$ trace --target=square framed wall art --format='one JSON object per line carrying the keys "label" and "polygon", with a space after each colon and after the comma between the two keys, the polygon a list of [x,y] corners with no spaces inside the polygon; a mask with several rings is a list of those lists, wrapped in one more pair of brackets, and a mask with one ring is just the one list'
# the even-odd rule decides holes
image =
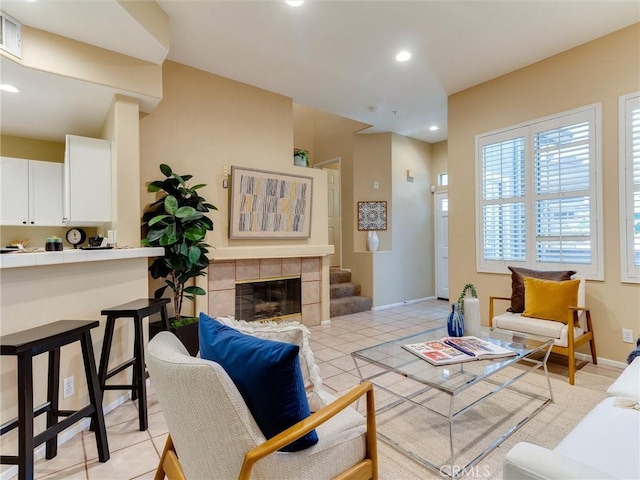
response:
{"label": "square framed wall art", "polygon": [[230,211],[230,239],[257,238],[310,238],[313,177],[287,174],[243,168],[232,166],[232,177]]}
{"label": "square framed wall art", "polygon": [[358,230],[364,231],[375,230],[387,230],[387,201],[362,201],[358,203]]}

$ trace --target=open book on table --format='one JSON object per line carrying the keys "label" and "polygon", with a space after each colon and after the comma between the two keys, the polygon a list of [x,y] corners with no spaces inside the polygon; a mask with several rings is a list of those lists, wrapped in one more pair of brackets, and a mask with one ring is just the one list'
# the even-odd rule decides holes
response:
{"label": "open book on table", "polygon": [[435,340],[418,343],[403,345],[403,348],[423,359],[435,365],[441,365],[471,361],[511,356],[516,355],[515,351],[494,344],[473,336],[467,336],[463,337],[446,337],[439,340]]}

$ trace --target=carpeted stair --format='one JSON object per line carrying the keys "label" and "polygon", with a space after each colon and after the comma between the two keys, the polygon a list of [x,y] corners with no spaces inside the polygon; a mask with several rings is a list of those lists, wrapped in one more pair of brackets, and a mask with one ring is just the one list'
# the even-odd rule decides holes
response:
{"label": "carpeted stair", "polygon": [[361,296],[361,288],[359,284],[351,282],[351,272],[344,270],[332,268],[330,272],[330,317],[335,317],[370,310],[372,303],[372,298]]}

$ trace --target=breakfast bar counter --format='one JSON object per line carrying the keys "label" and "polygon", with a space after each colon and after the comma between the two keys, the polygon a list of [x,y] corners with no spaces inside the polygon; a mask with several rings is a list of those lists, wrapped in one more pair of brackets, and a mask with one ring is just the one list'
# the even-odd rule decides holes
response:
{"label": "breakfast bar counter", "polygon": [[[10,253],[0,255],[0,334],[5,335],[45,325],[61,320],[96,320],[101,323],[91,333],[97,364],[103,341],[106,319],[100,312],[105,309],[149,296],[149,258],[164,255],[164,248],[114,248],[106,250],[74,250]],[[73,410],[88,404],[88,391],[84,375],[81,348],[71,344],[60,352],[60,379],[75,378],[75,387],[72,395],[61,399],[60,409]],[[0,362],[0,424],[17,417],[17,372],[15,358],[3,357]],[[117,326],[114,332],[110,360],[117,365],[128,359],[133,348],[134,332],[127,323]],[[47,355],[38,355],[34,360],[34,404],[39,405],[45,402],[47,397]],[[106,413],[125,400],[126,394],[119,391],[106,391],[103,404]],[[2,436],[1,448],[16,452],[17,430]],[[61,442],[88,426],[88,418],[61,433]],[[121,372],[112,379],[117,385],[130,383],[130,372]],[[37,418],[36,429],[42,431],[44,419]],[[0,474],[4,475],[6,468],[15,468],[2,465]]]}
{"label": "breakfast bar counter", "polygon": [[111,249],[66,249],[62,251],[18,251],[0,255],[0,269],[49,265],[112,260],[162,256],[164,253],[164,248],[129,248],[125,247],[121,248],[116,247]]}

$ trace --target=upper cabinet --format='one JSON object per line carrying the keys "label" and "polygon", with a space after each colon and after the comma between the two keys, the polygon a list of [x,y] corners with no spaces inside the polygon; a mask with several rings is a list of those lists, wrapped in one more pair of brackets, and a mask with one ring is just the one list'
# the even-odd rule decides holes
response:
{"label": "upper cabinet", "polygon": [[65,223],[69,225],[94,225],[112,222],[111,153],[111,141],[72,135],[66,135],[66,141],[64,171],[64,192],[63,215]]}
{"label": "upper cabinet", "polygon": [[62,209],[62,184],[63,165],[59,163],[29,160],[5,157],[0,157],[0,225],[21,225],[62,226]]}

